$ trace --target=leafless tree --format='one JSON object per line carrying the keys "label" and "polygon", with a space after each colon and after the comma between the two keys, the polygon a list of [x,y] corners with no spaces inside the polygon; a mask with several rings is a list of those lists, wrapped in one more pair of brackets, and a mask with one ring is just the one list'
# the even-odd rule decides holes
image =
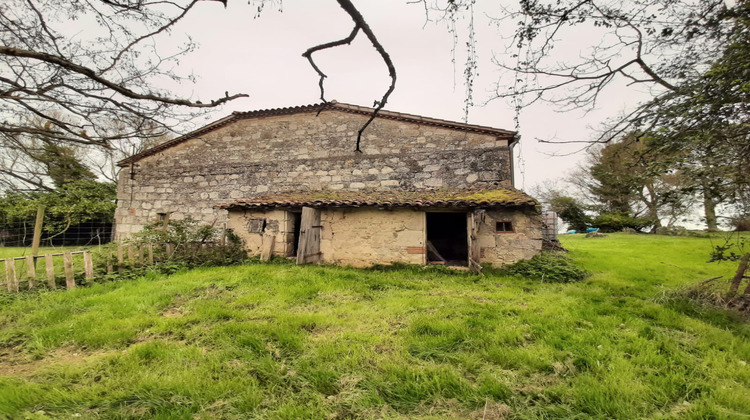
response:
{"label": "leafless tree", "polygon": [[[38,162],[34,162],[32,149],[41,142],[52,142],[91,149],[88,163],[109,179],[114,178],[110,167],[114,156],[125,153],[145,140],[166,135],[182,122],[188,121],[204,110],[247,95],[243,94],[225,95],[206,102],[172,97],[166,90],[155,88],[162,82],[194,81],[191,75],[178,74],[172,70],[182,55],[195,49],[196,45],[188,38],[182,47],[171,50],[160,45],[160,40],[188,14],[217,1],[226,4],[227,0],[72,0],[62,3],[52,0],[10,0],[0,3],[0,69],[0,139],[4,152],[0,159],[0,181],[6,187],[51,188]],[[326,76],[313,59],[314,52],[350,43],[361,31],[386,64],[392,82],[384,95],[375,102],[373,116],[360,128],[356,141],[356,150],[360,150],[361,134],[386,104],[396,85],[396,69],[389,55],[361,14],[350,0],[336,0],[353,21],[353,31],[345,39],[311,47],[303,54],[320,77],[321,99],[326,103],[323,80]],[[280,4],[281,0],[251,0],[257,7],[257,18],[267,4]],[[78,33],[81,26],[87,28],[85,34]]]}
{"label": "leafless tree", "polygon": [[508,72],[496,87],[495,98],[505,98],[522,95],[526,105],[539,101],[548,101],[563,111],[574,109],[595,110],[602,97],[612,92],[612,87],[623,84],[650,93],[651,98],[623,115],[616,117],[598,137],[598,142],[608,142],[638,128],[643,133],[663,123],[658,112],[664,106],[695,94],[692,84],[703,76],[728,44],[728,35],[734,23],[726,18],[728,10],[724,0],[571,0],[552,1],[521,1],[519,10],[509,11],[495,21],[500,25],[517,24],[513,40],[518,52],[508,60],[496,59],[496,64]]}
{"label": "leafless tree", "polygon": [[[486,12],[490,22],[498,27],[500,34],[514,33],[505,43],[499,43],[493,62],[503,71],[490,99],[512,99],[519,109],[541,101],[551,104],[561,111],[596,109],[603,97],[618,91],[615,87],[627,86],[651,97],[627,113],[613,118],[595,141],[609,142],[637,129],[643,132],[662,125],[666,117],[656,111],[697,94],[695,84],[718,59],[732,40],[730,35],[745,7],[728,7],[725,0],[522,0],[518,2],[500,2],[498,10]],[[430,20],[447,22],[449,30],[457,37],[456,23],[461,16],[473,24],[475,0],[412,0],[423,5]],[[473,90],[472,86],[477,63],[474,31],[471,25],[466,35],[454,43],[467,45],[467,60],[464,64],[467,88],[467,101],[472,101]]]}
{"label": "leafless tree", "polygon": [[45,183],[24,156],[28,156],[29,139],[83,146],[111,147],[118,142],[169,132],[176,123],[189,119],[202,109],[214,107],[246,95],[229,93],[205,103],[171,96],[168,92],[155,88],[159,81],[174,81],[191,80],[191,76],[177,74],[172,70],[179,57],[196,46],[188,39],[184,45],[172,51],[158,46],[158,39],[189,13],[201,7],[222,7],[209,1],[187,0],[168,1],[156,0],[71,0],[64,2],[52,0],[5,0],[0,5],[0,143],[5,153],[0,164],[0,172],[11,186],[17,183],[35,188],[45,187]]}

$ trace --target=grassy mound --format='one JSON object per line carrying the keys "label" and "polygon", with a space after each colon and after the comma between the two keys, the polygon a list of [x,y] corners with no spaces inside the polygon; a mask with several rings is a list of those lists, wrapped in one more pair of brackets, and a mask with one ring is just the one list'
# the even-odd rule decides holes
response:
{"label": "grassy mound", "polygon": [[0,296],[0,418],[139,418],[231,419],[262,418],[740,418],[750,411],[750,326],[725,312],[701,309],[684,302],[659,299],[668,291],[708,278],[732,272],[732,265],[704,264],[711,245],[708,239],[613,234],[592,240],[577,236],[562,238],[572,257],[593,275],[582,282],[557,283],[489,273],[485,277],[422,269],[364,270],[334,267],[302,267],[277,263],[198,269],[54,292],[43,291]]}

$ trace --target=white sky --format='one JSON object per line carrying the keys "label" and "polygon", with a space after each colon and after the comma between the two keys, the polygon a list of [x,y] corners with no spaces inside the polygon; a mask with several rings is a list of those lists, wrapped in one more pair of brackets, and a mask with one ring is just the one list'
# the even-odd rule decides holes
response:
{"label": "white sky", "polygon": [[[347,37],[353,27],[350,19],[334,0],[283,0],[283,12],[267,7],[258,19],[254,19],[255,7],[242,0],[229,0],[226,10],[220,2],[202,2],[169,36],[176,42],[183,42],[186,34],[201,45],[196,52],[182,60],[177,73],[194,73],[198,78],[197,83],[176,89],[175,96],[186,96],[205,101],[231,93],[248,93],[251,97],[234,101],[209,117],[212,121],[231,112],[311,104],[319,102],[318,77],[301,54],[309,47]],[[406,0],[361,0],[354,2],[394,61],[398,77],[396,88],[385,109],[457,121],[463,120],[463,44],[459,44],[456,66],[451,61],[452,38],[444,24],[426,23],[422,4],[407,4]],[[604,118],[613,116],[638,99],[637,94],[627,89],[614,89],[600,105],[599,110],[585,115],[579,112],[559,113],[549,104],[537,104],[522,111],[520,122],[521,146],[516,148],[516,186],[526,190],[543,181],[560,177],[583,157],[583,152],[570,156],[552,157],[568,154],[584,146],[542,144],[536,139],[587,140],[595,137],[595,129]],[[316,53],[316,62],[330,76],[326,80],[326,99],[368,106],[381,97],[389,82],[385,65],[363,35],[359,34],[353,44]],[[499,75],[499,69],[490,62],[492,55],[503,57],[506,53],[507,36],[512,35],[513,23],[501,34],[499,29],[490,25],[484,14],[499,16],[499,10],[479,9],[475,12],[479,59],[479,76],[475,84],[475,107],[470,110],[469,123],[515,130],[514,109],[508,101],[496,100],[482,107]],[[598,37],[596,33],[581,32],[562,50],[574,54],[585,51],[585,40]],[[458,29],[463,31],[467,24],[458,21]]]}

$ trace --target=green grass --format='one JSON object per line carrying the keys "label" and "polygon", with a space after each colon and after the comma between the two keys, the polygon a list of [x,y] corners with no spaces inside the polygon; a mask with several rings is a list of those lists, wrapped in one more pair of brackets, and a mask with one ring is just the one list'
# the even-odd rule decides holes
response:
{"label": "green grass", "polygon": [[672,290],[717,275],[731,276],[733,264],[705,264],[712,244],[710,239],[610,234],[607,238],[563,237],[563,243],[593,275],[582,283],[558,284],[494,275],[483,277],[437,269],[406,268],[377,271],[334,267],[300,267],[281,263],[198,269],[169,276],[157,275],[65,291],[42,291],[0,296],[0,418],[87,418],[148,419],[281,418],[745,418],[750,411],[750,325],[732,314],[669,297]]}

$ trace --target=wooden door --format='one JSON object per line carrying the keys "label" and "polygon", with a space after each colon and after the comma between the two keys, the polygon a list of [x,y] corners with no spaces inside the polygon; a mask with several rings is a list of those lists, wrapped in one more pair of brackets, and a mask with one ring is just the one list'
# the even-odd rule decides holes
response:
{"label": "wooden door", "polygon": [[480,210],[476,210],[469,213],[467,218],[468,242],[468,266],[471,271],[477,273],[481,273],[482,268],[480,264],[480,250],[478,238],[479,236],[479,226],[484,212]]}
{"label": "wooden door", "polygon": [[320,210],[309,207],[303,207],[302,212],[297,257],[297,264],[314,263],[318,262],[322,260],[322,255],[320,251],[321,226],[320,223]]}

